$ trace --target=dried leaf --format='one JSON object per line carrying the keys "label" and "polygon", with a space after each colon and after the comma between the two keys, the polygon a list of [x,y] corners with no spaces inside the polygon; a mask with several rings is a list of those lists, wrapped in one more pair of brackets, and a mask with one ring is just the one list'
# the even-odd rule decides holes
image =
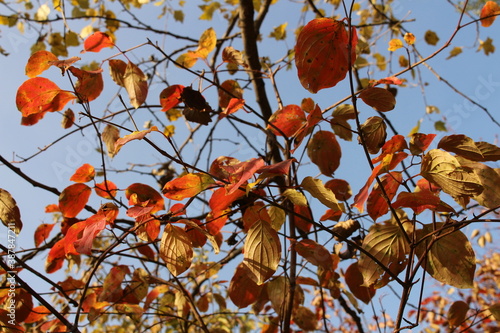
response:
{"label": "dried leaf", "polygon": [[418,155],[422,154],[425,150],[427,150],[430,145],[435,137],[436,137],[436,134],[434,134],[412,133],[409,146],[410,152],[414,155]]}
{"label": "dried leaf", "polygon": [[363,285],[364,281],[363,276],[358,266],[358,262],[355,262],[349,266],[346,270],[344,275],[346,283],[349,289],[354,296],[366,304],[368,304],[375,294],[377,290],[372,286],[367,287]]}
{"label": "dried leaf", "polygon": [[325,187],[331,189],[334,194],[337,200],[343,201],[347,201],[352,195],[352,191],[350,186],[348,182],[342,179],[335,178],[330,180],[325,183]]}
{"label": "dried leaf", "polygon": [[21,219],[20,211],[15,200],[8,191],[0,188],[0,219],[5,226],[11,230],[13,230],[18,236],[23,226]]}
{"label": "dried leaf", "polygon": [[332,257],[330,252],[323,246],[312,240],[308,239],[305,239],[298,242],[294,243],[293,247],[294,246],[298,254],[308,261],[310,263],[316,266],[321,266],[325,270],[330,270],[334,265]]}
{"label": "dried leaf", "polygon": [[474,173],[479,179],[484,189],[479,195],[473,196],[473,199],[477,201],[481,206],[492,209],[500,206],[500,175],[498,169],[494,169],[482,163],[469,161],[462,158],[458,158],[459,163],[463,166],[472,169]]}
{"label": "dried leaf", "polygon": [[245,67],[248,67],[245,62],[244,62],[242,53],[240,51],[236,50],[231,46],[230,46],[223,48],[222,57],[223,61],[228,63],[237,65]]}
{"label": "dried leaf", "polygon": [[454,328],[459,326],[466,320],[466,316],[469,309],[470,309],[468,304],[466,302],[462,301],[456,301],[451,304],[451,305],[448,310],[447,314],[448,324],[450,328]]}
{"label": "dried leaf", "polygon": [[156,126],[152,126],[152,127],[146,130],[139,131],[135,131],[130,134],[126,135],[122,138],[119,138],[119,139],[115,141],[114,148],[114,154],[117,154],[123,145],[133,140],[142,140],[148,134],[153,131],[155,131],[159,132],[158,128]]}
{"label": "dried leaf", "polygon": [[131,62],[128,62],[123,79],[124,86],[129,96],[132,106],[137,109],[141,105],[145,102],[148,92],[148,88],[147,77],[142,71],[139,67]]}
{"label": "dried leaf", "polygon": [[191,265],[193,257],[193,251],[191,242],[185,231],[181,228],[168,223],[165,228],[160,245],[160,256],[165,262],[167,267],[172,275],[177,276],[187,270]]}
{"label": "dried leaf", "polygon": [[[384,144],[386,139],[386,128],[387,126],[382,118],[377,116],[373,116],[368,118],[361,126],[361,131],[363,135],[364,141],[370,154],[376,154]],[[360,143],[362,142],[360,137],[357,138]]]}
{"label": "dried leaf", "polygon": [[[315,93],[322,89],[332,87],[345,78],[350,66],[353,65],[356,59],[356,52],[357,36],[356,31],[353,27],[349,34],[344,23],[330,18],[319,18],[311,21],[304,27],[299,34],[295,48],[295,60],[298,71],[299,78],[303,87],[312,93]],[[351,41],[349,41],[349,35],[351,35]]]}
{"label": "dried leaf", "polygon": [[107,124],[103,131],[101,135],[103,141],[106,146],[108,157],[113,158],[118,151],[115,149],[115,145],[117,141],[120,137],[120,132],[118,128],[112,125],[108,124]]}
{"label": "dried leaf", "polygon": [[110,75],[113,81],[118,85],[125,88],[125,84],[124,80],[125,74],[127,67],[127,63],[121,60],[117,59],[111,59],[108,61],[110,70]]}
{"label": "dried leaf", "polygon": [[69,128],[74,124],[75,116],[73,111],[69,108],[64,112],[61,124],[64,129],[68,129]]}
{"label": "dried leaf", "polygon": [[279,264],[281,257],[281,243],[277,233],[268,222],[261,220],[257,220],[252,226],[248,232],[244,247],[244,259],[243,264],[248,268],[250,277],[257,285],[261,285],[274,274]]}
{"label": "dried leaf", "polygon": [[476,142],[466,135],[458,134],[460,135],[451,135],[443,137],[438,144],[438,147],[447,151],[452,152],[469,160],[482,162],[489,161],[495,161],[500,160],[500,148],[494,145],[484,142]]}

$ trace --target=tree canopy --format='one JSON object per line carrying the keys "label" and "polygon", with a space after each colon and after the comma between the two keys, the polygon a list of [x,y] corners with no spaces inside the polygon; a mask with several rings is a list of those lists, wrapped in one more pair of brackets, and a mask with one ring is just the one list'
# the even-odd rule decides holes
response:
{"label": "tree canopy", "polygon": [[[140,1],[55,1],[50,2],[4,1],[0,4],[0,52],[7,58],[16,57],[15,76],[23,78],[4,108],[4,118],[15,118],[20,139],[29,149],[20,149],[15,139],[4,137],[0,160],[0,217],[7,231],[0,245],[0,300],[0,325],[5,332],[333,332],[390,332],[408,331],[495,332],[500,321],[499,258],[493,236],[498,229],[500,201],[500,149],[493,140],[500,126],[491,105],[499,85],[492,34],[500,7],[495,1],[430,1],[426,2],[311,0]],[[14,194],[10,177],[36,189]],[[454,97],[453,105],[439,104]]]}

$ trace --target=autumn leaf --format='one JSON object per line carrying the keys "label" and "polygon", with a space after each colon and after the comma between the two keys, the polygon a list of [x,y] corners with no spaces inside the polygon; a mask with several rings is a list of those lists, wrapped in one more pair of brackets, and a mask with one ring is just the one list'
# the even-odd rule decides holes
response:
{"label": "autumn leaf", "polygon": [[184,86],[182,85],[173,85],[166,88],[161,92],[159,97],[160,99],[160,104],[162,107],[161,111],[167,111],[178,105],[181,101],[181,95],[184,88]]}
{"label": "autumn leaf", "polygon": [[473,170],[461,166],[457,159],[447,152],[437,149],[433,149],[424,155],[421,166],[421,174],[423,177],[441,187],[443,191],[450,195],[456,200],[465,197],[479,195],[484,189],[479,179]]}
{"label": "autumn leaf", "polygon": [[429,190],[422,190],[415,193],[403,192],[399,193],[397,198],[393,205],[395,209],[402,207],[407,207],[412,209],[416,213],[414,214],[419,214],[428,209],[433,211],[442,212],[455,213],[455,211],[452,207],[445,203],[440,200],[441,199]]}
{"label": "autumn leaf", "polygon": [[142,71],[139,67],[131,62],[128,62],[126,67],[125,72],[123,79],[124,86],[129,96],[132,106],[136,109],[144,103],[146,99],[148,92],[148,88],[147,77]]}
{"label": "autumn leaf", "polygon": [[214,111],[209,104],[208,104],[203,96],[200,91],[195,90],[190,87],[184,87],[181,93],[181,98],[184,103],[186,107],[183,111],[183,115],[185,116],[188,121],[191,121],[205,125],[212,121],[211,119],[211,115],[210,113]]}
{"label": "autumn leaf", "polygon": [[[387,196],[389,202],[393,199],[397,191],[403,180],[401,172],[391,172],[386,175],[383,175],[380,179],[382,185],[382,189],[377,182],[369,195],[367,201],[367,211],[370,217],[375,221],[380,217],[386,214],[389,210],[389,206],[385,198],[384,191]],[[384,193],[382,190],[383,187]]]}
{"label": "autumn leaf", "polygon": [[480,13],[481,25],[484,27],[488,27],[492,25],[496,18],[496,16],[500,14],[500,5],[499,5],[494,1],[487,1],[482,8]]}
{"label": "autumn leaf", "polygon": [[431,30],[427,30],[424,36],[425,41],[430,45],[436,46],[435,45],[438,43],[439,39],[439,38],[435,32]]}
{"label": "autumn leaf", "polygon": [[223,48],[222,57],[223,61],[228,63],[233,64],[240,66],[247,67],[246,63],[244,62],[242,53],[231,46],[230,46]]}
{"label": "autumn leaf", "polygon": [[62,192],[59,197],[59,208],[64,217],[71,218],[76,217],[79,213],[86,205],[91,193],[91,188],[86,185],[81,183],[77,183],[69,186],[65,188]]}
{"label": "autumn leaf", "polygon": [[403,47],[403,42],[399,39],[397,38],[389,40],[389,44],[388,51],[390,51],[392,52],[397,50]]}
{"label": "autumn leaf", "polygon": [[418,155],[422,154],[425,150],[427,150],[430,145],[435,137],[436,137],[436,134],[434,134],[412,133],[409,146],[410,152],[414,155]]}
{"label": "autumn leaf", "polygon": [[175,179],[165,184],[163,188],[162,192],[164,196],[170,199],[179,201],[184,199],[193,197],[208,188],[215,183],[213,179],[210,175],[199,173],[190,173]]}
{"label": "autumn leaf", "polygon": [[50,314],[50,311],[44,306],[36,306],[37,307],[33,307],[32,311],[29,314],[24,321],[25,324],[29,324],[39,322]]}
{"label": "autumn leaf", "polygon": [[25,72],[28,77],[33,78],[40,74],[52,66],[51,61],[56,61],[59,59],[53,53],[44,50],[40,50],[31,55],[26,65]]}
{"label": "autumn leaf", "polygon": [[16,104],[18,109],[25,118],[33,114],[57,111],[61,111],[68,102],[76,98],[71,92],[62,90],[53,82],[48,79],[40,77],[37,77],[26,80],[18,89],[16,99]]}
{"label": "autumn leaf", "polygon": [[85,183],[90,181],[94,179],[95,175],[95,170],[93,166],[89,164],[85,163],[77,169],[73,175],[71,176],[70,181],[72,181],[78,183]]}
{"label": "autumn leaf", "polygon": [[109,272],[106,276],[103,283],[102,287],[102,291],[99,296],[98,301],[101,302],[116,302],[122,299],[123,295],[123,289],[121,285],[126,276],[126,275],[130,274],[130,270],[128,266],[124,265],[118,265],[111,268]]}
{"label": "autumn leaf", "polygon": [[[377,116],[373,116],[368,118],[361,126],[361,131],[363,135],[364,142],[370,154],[376,154],[384,144],[386,139],[386,128],[387,126],[382,118]],[[357,138],[360,143],[362,142],[360,137]]]}
{"label": "autumn leaf", "polygon": [[[103,212],[99,212],[93,215],[82,222],[78,222],[83,226],[83,231],[79,228],[72,229],[73,227],[67,232],[66,238],[74,240],[72,242],[76,251],[79,253],[90,255],[92,248],[94,239],[98,236],[101,231],[105,229],[107,222],[106,216]],[[80,232],[82,232],[80,236]]]}
{"label": "autumn leaf", "polygon": [[60,60],[49,61],[49,64],[52,66],[58,67],[61,71],[62,75],[64,75],[69,68],[73,66],[72,65],[82,59],[79,57],[71,57],[71,58]]}
{"label": "autumn leaf", "polygon": [[312,162],[317,165],[322,173],[327,176],[332,176],[339,166],[342,154],[340,145],[338,143],[335,134],[329,131],[318,131],[312,137],[307,146],[307,153]]}
{"label": "autumn leaf", "polygon": [[386,112],[394,109],[396,102],[394,95],[387,89],[375,87],[371,87],[363,90],[359,95],[359,96],[366,104],[370,106],[377,111]]}
{"label": "autumn leaf", "polygon": [[109,180],[105,180],[104,182],[95,184],[95,188],[94,189],[97,195],[103,198],[112,200],[117,194],[118,189],[116,185],[111,181]]}
{"label": "autumn leaf", "polygon": [[316,266],[321,266],[325,270],[332,269],[333,265],[333,260],[330,252],[323,246],[312,240],[308,239],[305,239],[300,241],[293,244],[294,247],[298,254],[312,264]]}
{"label": "autumn leaf", "polygon": [[127,63],[121,60],[117,59],[110,59],[108,62],[110,71],[110,75],[113,81],[118,85],[122,87],[125,87],[124,79],[126,70],[127,68]]}
{"label": "autumn leaf", "polygon": [[249,271],[249,276],[257,285],[261,285],[274,274],[279,264],[281,257],[281,244],[277,233],[268,222],[261,220],[257,220],[252,226],[248,232],[245,242],[244,249],[244,258],[243,263]]}
{"label": "autumn leaf", "polygon": [[51,231],[55,225],[56,224],[48,224],[44,223],[39,225],[35,231],[34,236],[34,240],[36,248],[37,247],[49,237]]}
{"label": "autumn leaf", "polygon": [[406,32],[404,36],[404,38],[405,42],[409,45],[413,45],[415,43],[416,39],[415,35],[413,33],[407,32]]}
{"label": "autumn leaf", "polygon": [[140,206],[145,207],[152,206],[155,208],[151,212],[153,214],[161,210],[165,210],[164,200],[160,193],[150,186],[145,184],[138,183],[134,183],[129,186],[125,191],[125,197],[130,201],[127,203],[131,206]]}
{"label": "autumn leaf", "polygon": [[252,158],[252,159],[232,165],[227,171],[231,176],[230,180],[230,184],[226,185],[226,189],[229,195],[230,194],[238,190],[240,186],[241,186],[251,178],[252,178],[257,171],[265,165],[264,159],[260,158]]}
{"label": "autumn leaf", "polygon": [[438,147],[447,151],[452,152],[469,160],[474,161],[479,161],[483,162],[500,160],[500,148],[492,144],[484,142],[476,142],[466,135],[460,134],[443,137],[438,144]]}
{"label": "autumn leaf", "polygon": [[225,110],[220,113],[219,114],[219,119],[221,119],[227,116],[236,112],[241,109],[245,106],[245,100],[243,99],[232,98],[229,102]]}
{"label": "autumn leaf", "polygon": [[113,47],[114,45],[113,41],[111,39],[108,34],[104,33],[98,31],[89,36],[84,42],[84,51],[82,51],[82,53],[87,52],[100,52],[103,48],[108,47]]}
{"label": "autumn leaf", "polygon": [[484,189],[479,195],[473,196],[473,199],[477,201],[481,206],[492,209],[500,206],[500,174],[499,169],[494,169],[482,163],[470,161],[462,158],[456,158],[463,167],[471,168],[476,176],[478,177],[480,182]]}
{"label": "autumn leaf", "polygon": [[318,318],[312,310],[307,307],[300,305],[293,313],[293,319],[294,323],[304,331],[314,331],[318,329]]}
{"label": "autumn leaf", "polygon": [[[356,52],[357,36],[356,31],[353,27],[350,33],[346,30],[346,26],[343,22],[334,20],[329,18],[319,18],[311,21],[304,27],[299,34],[295,48],[295,61],[300,81],[303,87],[312,93],[315,93],[322,89],[332,87],[345,78],[350,66],[353,65],[356,59]],[[351,35],[351,41],[349,41],[349,35]]]}
{"label": "autumn leaf", "polygon": [[[378,260],[380,264],[387,268],[395,275],[399,274],[406,266],[410,247],[404,235],[404,231],[397,225],[388,223],[383,224],[375,224],[371,226],[368,233],[363,241],[362,248]],[[378,289],[384,286],[390,281],[391,277],[388,273],[384,271],[380,265],[362,252],[358,262],[358,266],[363,276],[364,283],[363,285],[368,287],[373,286]]]}
{"label": "autumn leaf", "polygon": [[332,232],[334,233],[334,237],[337,241],[341,242],[346,240],[355,232],[360,229],[361,225],[357,220],[354,220],[350,219],[345,221],[341,221],[335,224],[332,228]]}
{"label": "autumn leaf", "polygon": [[342,209],[334,195],[332,191],[324,186],[323,182],[319,179],[315,179],[309,176],[305,177],[301,183],[301,187],[302,187],[314,197],[319,200],[322,204],[335,211],[341,211]]}
{"label": "autumn leaf", "polygon": [[274,113],[269,119],[267,128],[271,130],[273,134],[280,136],[290,137],[296,133],[306,122],[306,116],[304,111],[297,105],[287,105]]}
{"label": "autumn leaf", "polygon": [[422,265],[426,272],[430,274],[432,277],[441,282],[459,288],[473,288],[474,273],[476,268],[476,258],[471,244],[465,235],[459,230],[455,230],[449,234],[447,229],[442,232],[447,235],[440,237],[436,234],[439,238],[433,241],[429,251],[428,250],[433,237],[426,237],[434,232],[435,228],[439,229],[444,227],[444,223],[437,223],[433,224],[426,224],[423,228],[416,231],[416,236],[419,241],[419,245],[415,248],[416,254],[420,259],[425,257],[425,261]]}
{"label": "autumn leaf", "polygon": [[355,262],[349,266],[346,270],[344,276],[347,285],[349,289],[354,296],[366,304],[368,304],[375,294],[377,290],[372,286],[368,287],[364,285],[364,281],[363,276],[359,269],[358,262]]}
{"label": "autumn leaf", "polygon": [[159,255],[165,262],[168,269],[172,275],[177,276],[184,272],[191,266],[191,262],[193,258],[193,251],[191,242],[185,231],[181,228],[168,223],[165,228],[161,241]]}
{"label": "autumn leaf", "polygon": [[251,273],[249,272],[247,267],[244,264],[240,263],[237,267],[235,272],[230,282],[229,287],[228,293],[229,297],[234,304],[239,308],[243,308],[256,302],[262,290],[265,286],[263,285],[259,285],[250,278]]}
{"label": "autumn leaf", "polygon": [[243,99],[243,90],[239,85],[238,81],[234,80],[227,80],[223,82],[218,90],[219,102],[219,106],[224,110],[227,108],[232,98],[239,99]]}
{"label": "autumn leaf", "polygon": [[140,131],[135,131],[115,141],[114,146],[114,154],[117,154],[120,150],[122,146],[129,142],[133,140],[140,140],[144,139],[145,136],[153,131],[159,132],[158,128],[156,126],[152,126],[152,127],[146,130]]}
{"label": "autumn leaf", "polygon": [[118,151],[115,149],[115,145],[118,140],[120,137],[120,132],[118,128],[108,123],[102,132],[101,136],[103,141],[106,146],[108,157],[113,158]]}
{"label": "autumn leaf", "polygon": [[448,324],[450,328],[454,328],[460,326],[466,319],[467,312],[469,311],[469,304],[463,301],[456,301],[451,304],[451,305],[448,310],[447,314]]}
{"label": "autumn leaf", "polygon": [[23,226],[21,219],[20,211],[15,200],[8,191],[0,188],[0,219],[5,226],[12,230],[18,235],[20,232]]}
{"label": "autumn leaf", "polygon": [[300,192],[294,189],[290,188],[291,189],[286,189],[282,194],[284,197],[291,201],[294,205],[303,206],[307,206],[308,204],[306,197]]}
{"label": "autumn leaf", "polygon": [[102,75],[102,69],[94,71],[85,71],[71,66],[69,70],[78,80],[75,85],[75,92],[79,98],[84,102],[89,102],[95,100],[101,93],[103,89],[104,85]]}
{"label": "autumn leaf", "polygon": [[69,108],[64,112],[61,123],[61,125],[64,129],[68,129],[69,128],[74,124],[75,118],[74,112]]}
{"label": "autumn leaf", "polygon": [[352,191],[350,186],[348,182],[342,179],[334,178],[336,179],[331,179],[324,184],[326,188],[329,188],[334,194],[337,200],[344,201],[348,200],[352,195]]}
{"label": "autumn leaf", "polygon": [[215,48],[217,41],[217,39],[215,31],[213,28],[208,28],[210,29],[205,30],[202,34],[199,41],[199,45],[196,51],[195,51],[198,56],[204,59],[206,59],[209,53]]}

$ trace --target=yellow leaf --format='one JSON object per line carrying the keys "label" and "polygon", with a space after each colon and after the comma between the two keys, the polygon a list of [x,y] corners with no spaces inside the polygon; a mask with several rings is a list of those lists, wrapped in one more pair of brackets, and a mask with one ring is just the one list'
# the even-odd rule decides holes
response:
{"label": "yellow leaf", "polygon": [[276,39],[277,40],[284,40],[286,37],[286,28],[288,23],[286,22],[282,24],[276,27],[275,26],[273,30],[270,34],[269,37],[272,37]]}
{"label": "yellow leaf", "polygon": [[394,51],[398,50],[398,49],[403,47],[403,44],[401,40],[396,38],[395,39],[391,39],[389,42],[389,45],[388,50],[390,51]]}
{"label": "yellow leaf", "polygon": [[189,51],[186,53],[182,54],[176,59],[176,63],[186,68],[190,68],[194,66],[196,64],[198,57],[197,53],[193,51]]}
{"label": "yellow leaf", "polygon": [[42,4],[44,5],[41,5],[35,14],[35,19],[41,21],[47,20],[48,16],[50,13],[50,9],[48,5],[46,4]]}
{"label": "yellow leaf", "polygon": [[22,228],[23,224],[21,220],[20,210],[19,209],[16,202],[9,192],[5,190],[0,188],[0,219],[3,223],[9,230],[13,231],[17,234],[19,234]]}
{"label": "yellow leaf", "polygon": [[131,62],[128,62],[123,79],[124,86],[129,96],[132,106],[137,109],[141,105],[145,102],[148,92],[147,76],[145,75],[139,67]]}
{"label": "yellow leaf", "polygon": [[319,179],[315,179],[309,176],[301,181],[301,186],[313,196],[326,206],[335,211],[339,211],[343,208],[339,205],[335,196],[332,191],[324,186],[323,182]]}
{"label": "yellow leaf", "polygon": [[288,189],[283,192],[283,196],[284,196],[288,199],[295,205],[302,206],[306,206],[308,205],[306,197],[300,192],[294,189]]}
{"label": "yellow leaf", "polygon": [[198,18],[201,20],[212,20],[214,12],[218,9],[220,8],[220,3],[215,1],[207,5],[200,5],[199,7],[203,12],[201,16]]}
{"label": "yellow leaf", "polygon": [[416,39],[414,35],[413,34],[408,32],[408,33],[405,34],[404,37],[405,42],[409,45],[413,45],[414,44]]}
{"label": "yellow leaf", "polygon": [[426,42],[430,45],[434,45],[433,46],[437,44],[439,40],[439,38],[435,32],[430,30],[426,31],[424,38]]}
{"label": "yellow leaf", "polygon": [[495,49],[495,46],[493,45],[493,41],[492,39],[488,37],[485,41],[480,40],[480,44],[477,50],[478,51],[483,50],[486,56],[487,54],[487,57],[490,53],[494,53]]}
{"label": "yellow leaf", "polygon": [[454,47],[450,52],[449,56],[446,58],[447,60],[453,57],[455,57],[462,53],[462,47]]}

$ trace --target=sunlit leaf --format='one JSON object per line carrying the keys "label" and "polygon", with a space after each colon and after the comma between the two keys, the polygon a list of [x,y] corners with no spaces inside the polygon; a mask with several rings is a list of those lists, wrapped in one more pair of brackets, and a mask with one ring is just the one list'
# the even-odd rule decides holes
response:
{"label": "sunlit leaf", "polygon": [[[361,126],[361,131],[363,135],[364,142],[370,154],[376,154],[384,144],[387,136],[386,129],[387,126],[382,118],[377,116],[373,116],[368,118]],[[362,142],[360,136],[357,141]]]}
{"label": "sunlit leaf", "polygon": [[[386,223],[384,224],[375,224],[371,226],[368,233],[364,239],[362,247],[373,256],[386,268],[396,275],[400,273],[406,266],[410,247],[404,235],[404,231],[398,225]],[[384,286],[390,281],[391,277],[379,264],[363,253],[361,253],[358,263],[358,267],[363,276],[364,283],[363,285],[368,287],[373,286],[378,289]]]}
{"label": "sunlit leaf", "polygon": [[181,101],[181,95],[184,88],[184,86],[182,85],[173,85],[166,88],[161,92],[159,97],[160,99],[160,104],[162,107],[161,111],[167,111],[173,108],[178,105]]}
{"label": "sunlit leaf", "polygon": [[403,47],[403,42],[399,39],[397,38],[389,40],[389,44],[388,51],[395,51]]}
{"label": "sunlit leaf", "polygon": [[118,128],[110,124],[107,124],[101,134],[103,142],[106,146],[108,156],[112,158],[117,152],[115,148],[115,145],[117,141],[120,137],[120,132]]}
{"label": "sunlit leaf", "polygon": [[261,220],[257,220],[252,226],[248,232],[244,247],[244,259],[243,264],[248,268],[250,278],[258,285],[262,284],[274,274],[279,264],[281,257],[281,243],[277,233],[268,222]]}
{"label": "sunlit leaf", "polygon": [[269,119],[269,123],[268,128],[276,135],[290,137],[298,131],[306,122],[306,116],[304,111],[297,105],[288,105],[275,112]]}
{"label": "sunlit leaf", "polygon": [[277,40],[285,40],[286,38],[286,28],[288,24],[287,22],[284,23],[272,29],[274,30],[270,33],[269,37],[273,38]]}
{"label": "sunlit leaf", "polygon": [[[434,226],[438,230],[444,226],[444,223],[426,224],[422,229],[416,231],[417,240],[422,240],[416,248],[416,254],[420,259],[425,255],[425,261],[422,266],[432,277],[441,282],[459,288],[473,288],[474,273],[476,266],[476,258],[470,242],[464,234],[459,230],[455,230],[451,233],[445,228],[442,233],[447,235],[439,237],[436,241],[433,241],[434,237],[425,237],[434,232]],[[430,245],[431,240],[432,242],[429,252],[426,252]],[[434,235],[439,236],[439,234]]]}
{"label": "sunlit leaf", "polygon": [[87,163],[85,163],[77,169],[73,175],[71,176],[70,181],[72,181],[78,183],[83,183],[88,182],[94,179],[95,175],[95,170],[93,166]]}
{"label": "sunlit leaf", "polygon": [[413,45],[415,43],[416,39],[416,38],[413,33],[407,32],[406,34],[405,32],[404,38],[405,42],[409,45]]}
{"label": "sunlit leaf", "polygon": [[312,162],[317,165],[322,173],[327,176],[332,176],[339,166],[342,154],[340,145],[338,143],[335,134],[329,131],[319,131],[314,134],[307,147],[307,153]]}
{"label": "sunlit leaf", "polygon": [[492,25],[496,18],[496,16],[500,14],[500,5],[496,4],[498,3],[494,1],[487,1],[482,8],[480,13],[481,25],[484,27],[488,27]]}
{"label": "sunlit leaf", "polygon": [[450,52],[447,58],[445,59],[447,60],[449,59],[457,56],[463,52],[463,48],[461,47],[454,47]]}
{"label": "sunlit leaf", "polygon": [[287,189],[281,194],[289,200],[295,205],[303,206],[307,206],[308,204],[306,197],[300,192],[294,189],[290,188],[291,189]]}
{"label": "sunlit leaf", "polygon": [[494,169],[482,163],[469,161],[462,158],[458,158],[458,160],[461,165],[472,169],[474,173],[478,177],[480,182],[484,189],[479,195],[473,196],[473,199],[477,201],[481,206],[492,209],[500,206],[500,174],[497,169]]}
{"label": "sunlit leaf", "polygon": [[148,88],[147,77],[138,66],[128,61],[123,80],[125,88],[129,96],[132,106],[137,109],[140,106],[145,102],[148,92]]}
{"label": "sunlit leaf", "polygon": [[410,150],[413,155],[417,155],[421,154],[426,150],[427,150],[430,145],[435,137],[436,137],[436,134],[413,133],[411,136],[409,147]]}
{"label": "sunlit leaf", "polygon": [[[380,178],[384,193],[378,183],[375,184],[373,189],[369,195],[367,201],[367,211],[371,218],[375,221],[380,217],[386,214],[389,210],[389,206],[385,197],[389,200],[389,202],[393,199],[398,189],[402,182],[403,178],[401,172],[391,172],[386,175],[384,175]],[[385,193],[386,195],[382,194]]]}
{"label": "sunlit leaf", "polygon": [[[345,78],[350,66],[353,65],[356,59],[356,52],[357,36],[356,31],[353,27],[349,34],[344,23],[330,18],[319,18],[311,21],[304,27],[299,34],[295,48],[295,61],[298,71],[298,76],[303,87],[312,93],[315,93],[322,89],[332,87]],[[349,41],[349,35],[351,35],[351,41]]]}
{"label": "sunlit leaf", "polygon": [[209,53],[215,48],[217,41],[217,39],[215,31],[213,28],[208,28],[210,29],[205,30],[201,36],[199,41],[199,45],[196,51],[196,52],[200,58],[206,59]]}
{"label": "sunlit leaf", "polygon": [[20,211],[15,200],[8,191],[0,188],[0,219],[5,226],[13,230],[17,234],[19,234],[23,226],[21,219]]}
{"label": "sunlit leaf", "polygon": [[319,200],[322,204],[335,211],[343,210],[342,209],[334,195],[332,191],[324,186],[323,182],[319,179],[313,178],[309,176],[304,178],[300,185],[314,197]]}
{"label": "sunlit leaf", "polygon": [[223,49],[222,56],[223,61],[232,64],[239,65],[245,67],[247,67],[246,63],[244,62],[242,53],[240,51],[236,50],[232,46],[228,46]]}
{"label": "sunlit leaf", "polygon": [[162,191],[163,195],[168,198],[174,200],[182,200],[186,198],[190,198],[195,196],[206,189],[211,186],[214,182],[213,178],[209,175],[201,173],[190,173],[175,179],[165,184]]}
{"label": "sunlit leaf", "polygon": [[38,322],[48,316],[51,312],[44,306],[36,306],[38,307],[34,307],[28,316],[24,321],[25,324],[29,324]]}
{"label": "sunlit leaf", "polygon": [[115,141],[114,148],[114,154],[118,153],[122,146],[129,142],[133,140],[140,140],[144,139],[145,136],[153,131],[159,132],[158,128],[156,126],[152,126],[152,127],[146,130],[139,131],[135,131]]}
{"label": "sunlit leaf", "polygon": [[332,232],[334,233],[334,237],[337,241],[341,242],[346,240],[347,239],[355,232],[360,229],[361,225],[357,220],[355,220],[350,219],[345,221],[341,221],[335,224],[332,228]]}
{"label": "sunlit leaf", "polygon": [[113,47],[114,45],[113,41],[111,39],[108,34],[97,31],[85,39],[84,44],[84,51],[81,52],[98,52],[102,50],[103,48],[108,47]]}
{"label": "sunlit leaf", "polygon": [[30,56],[26,65],[25,72],[28,77],[33,78],[40,74],[46,70],[51,67],[51,61],[56,61],[59,59],[54,54],[48,51],[42,50],[36,52]]}
{"label": "sunlit leaf", "polygon": [[155,213],[158,211],[165,209],[164,200],[160,193],[153,188],[145,184],[135,183],[128,186],[125,192],[126,197],[129,201],[128,205],[134,206],[136,205],[144,207],[153,206],[154,208],[150,213]]}
{"label": "sunlit leaf", "polygon": [[500,148],[492,144],[484,142],[476,142],[466,135],[460,134],[444,136],[438,144],[438,148],[451,152],[468,159],[472,161],[479,161],[483,162],[500,160]]}
{"label": "sunlit leaf", "polygon": [[48,79],[40,77],[37,77],[26,80],[18,89],[16,99],[16,104],[18,109],[24,117],[39,113],[58,111],[61,111],[68,102],[76,98],[71,92],[62,90],[53,82]]}
{"label": "sunlit leaf", "polygon": [[446,212],[455,213],[455,211],[452,207],[445,203],[440,200],[441,199],[429,190],[422,190],[415,193],[403,192],[399,193],[397,198],[393,205],[395,209],[402,207],[410,208],[416,213],[414,214],[419,214],[428,209],[433,211],[442,212]]}
{"label": "sunlit leaf", "polygon": [[59,197],[59,208],[64,217],[71,218],[76,217],[79,213],[86,205],[91,193],[91,188],[86,185],[81,183],[77,183],[69,186],[64,189],[61,193]]}
{"label": "sunlit leaf", "polygon": [[125,74],[127,67],[127,63],[121,60],[117,59],[111,59],[108,61],[110,70],[110,75],[114,82],[118,85],[125,88],[125,84],[124,80]]}
{"label": "sunlit leaf", "polygon": [[51,231],[55,225],[56,224],[49,224],[43,223],[38,226],[34,234],[34,238],[35,246],[37,247],[49,237]]}
{"label": "sunlit leaf", "polygon": [[97,183],[94,188],[97,195],[106,199],[113,199],[117,194],[118,189],[116,185],[111,181],[107,180],[101,183]]}
{"label": "sunlit leaf", "polygon": [[191,266],[191,262],[193,258],[193,251],[191,242],[185,231],[181,228],[168,223],[165,228],[160,245],[160,256],[165,262],[168,269],[172,275],[177,276],[187,270]]}

